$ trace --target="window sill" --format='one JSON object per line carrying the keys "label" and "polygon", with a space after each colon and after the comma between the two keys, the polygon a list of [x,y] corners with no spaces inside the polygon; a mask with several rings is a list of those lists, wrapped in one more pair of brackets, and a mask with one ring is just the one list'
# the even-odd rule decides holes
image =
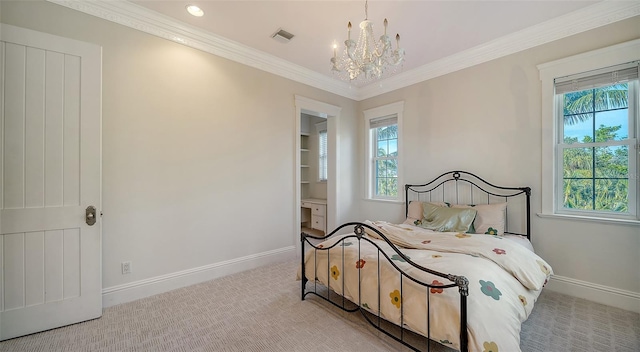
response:
{"label": "window sill", "polygon": [[404,204],[404,201],[400,200],[386,199],[365,198],[364,199],[365,201],[374,202],[384,203],[391,204]]}
{"label": "window sill", "polygon": [[537,216],[541,218],[552,218],[569,220],[584,221],[622,225],[635,226],[640,226],[640,221],[638,220],[621,219],[605,218],[592,217],[572,215],[560,214],[537,213]]}

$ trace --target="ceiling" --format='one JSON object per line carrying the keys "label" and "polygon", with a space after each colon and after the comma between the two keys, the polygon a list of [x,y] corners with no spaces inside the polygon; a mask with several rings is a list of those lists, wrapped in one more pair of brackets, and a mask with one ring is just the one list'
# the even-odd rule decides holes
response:
{"label": "ceiling", "polygon": [[[374,35],[380,37],[385,17],[389,22],[388,31],[390,36],[400,33],[401,45],[406,50],[406,59],[401,71],[386,79],[369,84],[341,81],[331,73],[330,59],[333,53],[333,44],[343,45],[347,35],[347,22],[351,21],[354,27],[352,37],[356,38],[358,25],[365,17],[365,1],[334,0],[330,1],[295,0],[283,1],[258,0],[252,1],[184,0],[100,0],[82,1],[46,0],[201,50],[308,85],[356,100],[361,100],[520,51],[631,17],[640,16],[640,1],[512,0],[491,1],[477,0],[371,0],[368,4],[368,17],[374,24]],[[283,43],[270,38],[280,28],[296,35],[289,43]],[[193,17],[185,11],[188,4],[199,5],[205,12],[204,17]]]}
{"label": "ceiling", "polygon": [[[141,6],[304,67],[322,74],[331,76],[330,58],[333,52],[332,45],[337,42],[342,47],[347,35],[347,24],[350,20],[354,27],[352,35],[356,39],[358,25],[365,17],[365,1],[231,1],[201,0],[179,1],[147,1],[132,1]],[[398,32],[401,37],[401,46],[407,51],[403,70],[408,71],[504,36],[591,5],[597,1],[401,1],[372,1],[368,5],[369,18],[374,24],[374,36],[381,36],[383,29],[383,20],[387,17],[389,34],[392,38]],[[280,27],[296,36],[286,44],[270,38]],[[205,15],[199,18],[189,15],[185,9],[188,4],[195,4],[205,11]]]}

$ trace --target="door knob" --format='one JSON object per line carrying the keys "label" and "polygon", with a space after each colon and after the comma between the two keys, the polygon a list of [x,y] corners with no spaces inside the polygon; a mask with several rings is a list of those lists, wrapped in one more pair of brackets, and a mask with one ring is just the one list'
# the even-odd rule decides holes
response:
{"label": "door knob", "polygon": [[96,208],[93,206],[89,206],[86,208],[85,219],[87,225],[91,226],[95,224],[96,222]]}

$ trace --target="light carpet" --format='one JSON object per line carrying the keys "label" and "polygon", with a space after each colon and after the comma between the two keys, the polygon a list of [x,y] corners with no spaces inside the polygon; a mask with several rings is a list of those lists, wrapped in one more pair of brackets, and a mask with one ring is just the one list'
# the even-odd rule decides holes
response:
{"label": "light carpet", "polygon": [[[294,280],[298,261],[288,261],[270,265],[105,309],[102,318],[6,341],[0,343],[0,351],[6,352],[103,351],[152,351],[157,352],[192,351],[408,351],[408,349],[370,326],[358,313],[346,313],[317,298],[300,301],[300,282]],[[640,314],[598,304],[545,290],[540,297],[530,317],[523,325],[521,348],[523,352],[606,351],[640,352]],[[432,351],[446,351],[439,344],[432,344]]]}

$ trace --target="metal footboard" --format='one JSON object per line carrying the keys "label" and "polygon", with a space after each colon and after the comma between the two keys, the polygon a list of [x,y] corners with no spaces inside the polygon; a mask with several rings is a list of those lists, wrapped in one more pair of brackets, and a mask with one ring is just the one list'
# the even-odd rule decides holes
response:
{"label": "metal footboard", "polygon": [[[352,312],[359,311],[365,319],[373,326],[390,337],[415,351],[431,351],[431,305],[430,294],[435,290],[458,289],[460,300],[460,351],[468,352],[467,308],[468,280],[463,276],[442,273],[422,266],[414,262],[404,254],[383,234],[375,228],[361,222],[350,222],[341,225],[326,236],[320,237],[301,232],[301,299],[304,300],[309,295],[314,295],[327,301],[345,311]],[[344,264],[345,239],[357,239],[358,264],[361,260],[361,246],[363,241],[367,242],[377,248],[378,306],[375,314],[363,306],[361,296],[362,290],[362,280],[360,267],[356,266],[358,270],[358,297],[351,297],[358,302],[353,302],[345,298],[344,294],[332,293],[330,277],[331,265],[327,251],[327,285],[321,284],[317,278],[319,269],[317,265],[318,254],[338,247],[342,247],[342,270],[344,271]],[[380,270],[382,257],[398,272],[400,280],[400,320],[399,324],[390,323],[381,316],[381,293]],[[408,280],[424,288],[427,299],[426,335],[421,337],[411,330],[405,327],[404,285]],[[388,244],[395,253],[404,261],[419,270],[447,280],[449,284],[437,284],[425,282],[405,272],[393,261],[391,257],[374,242],[365,235],[365,230],[374,232]],[[343,229],[353,226],[353,234],[344,237],[329,247],[319,247],[311,241],[326,240]],[[307,289],[309,279],[306,274],[305,259],[308,254],[304,251],[308,246],[313,256],[315,272],[312,285]],[[345,292],[344,275],[342,275],[342,292]]]}

